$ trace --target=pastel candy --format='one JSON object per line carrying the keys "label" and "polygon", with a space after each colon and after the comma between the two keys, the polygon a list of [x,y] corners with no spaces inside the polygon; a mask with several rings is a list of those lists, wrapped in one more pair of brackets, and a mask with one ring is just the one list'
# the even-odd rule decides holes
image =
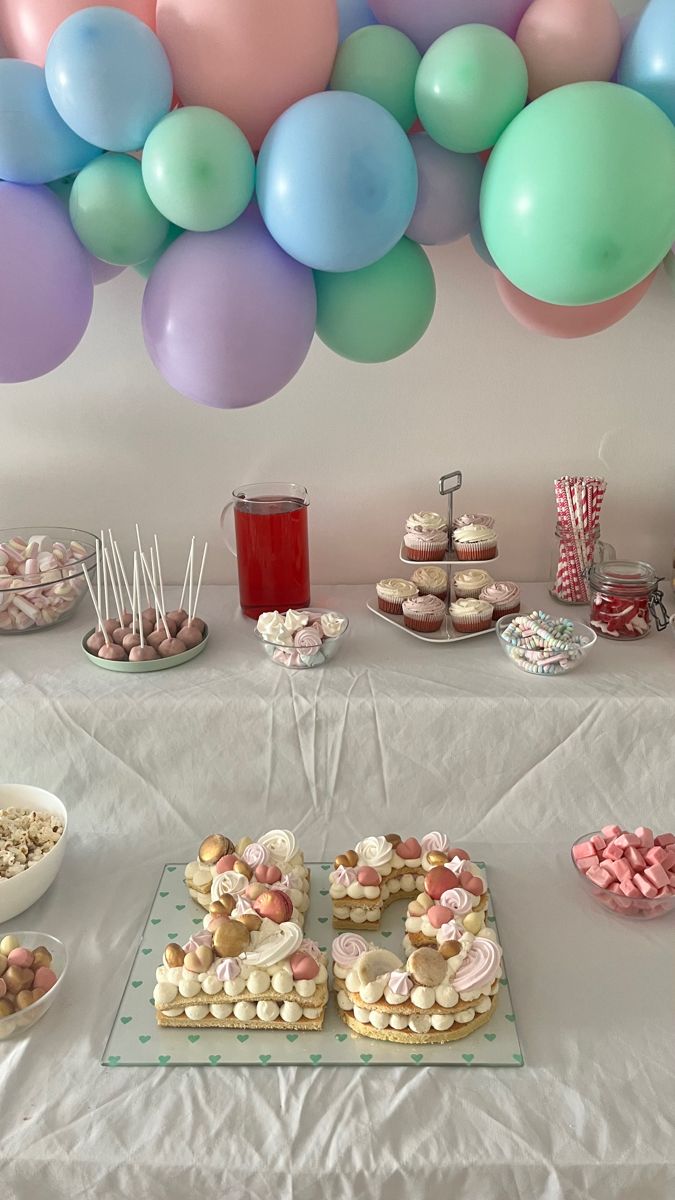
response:
{"label": "pastel candy", "polygon": [[662,847],[667,847],[675,844],[675,834],[671,833],[664,833],[655,838],[655,843]]}
{"label": "pastel candy", "polygon": [[46,992],[54,986],[57,981],[57,976],[51,968],[44,966],[39,966],[35,972],[34,979],[34,987],[39,988]]}
{"label": "pastel candy", "polygon": [[625,849],[631,846],[638,846],[640,843],[640,838],[635,834],[623,833],[615,838],[615,845],[619,846]]}
{"label": "pastel candy", "polygon": [[642,894],[633,881],[633,877],[629,877],[621,881],[620,885],[620,889],[623,894],[628,897],[638,897]]}
{"label": "pastel candy", "polygon": [[638,826],[635,830],[635,834],[639,840],[639,842],[643,848],[651,848],[654,843],[654,833],[649,827]]}
{"label": "pastel candy", "polygon": [[[576,864],[579,869],[585,872],[587,871],[592,867],[597,867],[600,861],[596,853],[587,857],[576,858]],[[623,862],[623,860],[618,860],[619,862]]]}
{"label": "pastel candy", "polygon": [[609,863],[607,869],[611,869],[617,880],[621,881],[627,878],[632,878],[632,871],[628,862],[623,858]]}
{"label": "pastel candy", "polygon": [[421,858],[422,852],[420,843],[415,837],[411,837],[406,840],[399,842],[396,846],[396,852],[399,857],[404,860],[415,860]]}
{"label": "pastel candy", "polygon": [[671,871],[675,865],[675,850],[668,850],[665,858],[661,860],[662,865],[667,871]]}
{"label": "pastel candy", "polygon": [[33,962],[33,952],[23,947],[18,947],[11,950],[7,957],[9,965],[24,968],[30,968]]}
{"label": "pastel candy", "polygon": [[294,980],[311,980],[315,979],[319,972],[319,964],[311,955],[298,951],[293,954],[289,960],[291,970]]}
{"label": "pastel candy", "polygon": [[606,839],[600,834],[594,834],[590,840],[596,851],[600,851],[604,849],[607,843]]}
{"label": "pastel candy", "polygon": [[634,882],[636,886],[640,891],[644,897],[651,898],[656,896],[658,891],[657,887],[648,879],[639,873],[634,876]]}
{"label": "pastel candy", "polygon": [[374,868],[367,866],[362,866],[357,871],[357,879],[358,883],[365,887],[377,887],[381,882],[381,878],[379,874]]}
{"label": "pastel candy", "polygon": [[427,917],[432,927],[437,929],[450,921],[454,918],[454,912],[445,906],[436,904],[431,907],[427,912]]}
{"label": "pastel candy", "polygon": [[634,847],[629,847],[626,852],[625,858],[634,870],[641,870],[645,867],[646,863],[644,858],[640,851]]}
{"label": "pastel candy", "polygon": [[605,838],[609,839],[613,839],[622,833],[621,826],[614,824],[603,826],[601,831]]}
{"label": "pastel candy", "polygon": [[644,873],[644,877],[648,879],[657,889],[661,888],[668,884],[668,874],[661,864],[657,863],[645,868]]}
{"label": "pastel candy", "polygon": [[616,840],[607,845],[603,853],[603,857],[611,859],[617,859],[622,857],[624,853],[624,847],[618,845]]}
{"label": "pastel candy", "polygon": [[644,857],[647,864],[652,865],[656,863],[663,863],[664,859],[667,859],[669,853],[665,848],[655,845],[646,851]]}
{"label": "pastel candy", "polygon": [[220,858],[215,865],[216,873],[220,874],[234,869],[234,865],[238,861],[236,855],[232,854],[227,854]]}
{"label": "pastel candy", "polygon": [[593,883],[606,890],[614,880],[613,875],[606,869],[602,866],[591,868],[587,874],[587,878],[591,879]]}
{"label": "pastel candy", "polygon": [[464,861],[470,861],[470,856],[464,849],[458,848],[453,848],[445,853],[448,853],[448,862],[455,858],[458,858]]}
{"label": "pastel candy", "polygon": [[577,862],[582,858],[592,857],[596,855],[596,846],[592,839],[577,844],[573,848],[572,853],[574,858]]}
{"label": "pastel candy", "polygon": [[484,888],[484,884],[481,879],[470,872],[462,871],[460,877],[460,886],[474,896],[479,896],[483,894]]}

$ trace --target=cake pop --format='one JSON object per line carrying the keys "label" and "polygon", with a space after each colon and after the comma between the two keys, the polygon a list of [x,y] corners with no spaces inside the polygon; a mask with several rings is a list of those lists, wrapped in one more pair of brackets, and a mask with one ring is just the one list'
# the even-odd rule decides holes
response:
{"label": "cake pop", "polygon": [[171,637],[175,637],[179,627],[177,623],[171,617],[169,613],[163,619],[161,624],[158,622],[155,627],[156,630],[163,629],[165,625],[168,629]]}
{"label": "cake pop", "polygon": [[[145,623],[141,614],[139,617],[138,625],[139,631],[139,644],[134,646],[129,649],[129,662],[151,661],[158,658],[158,652],[151,646],[145,644],[144,639],[145,634],[144,627]],[[138,578],[137,559],[136,552],[134,552],[134,575],[133,580],[134,600],[139,610],[140,608],[140,586]]]}
{"label": "cake pop", "polygon": [[142,616],[145,621],[150,624],[153,630],[155,627],[157,616],[156,609],[150,606],[143,609]]}
{"label": "cake pop", "polygon": [[148,645],[153,648],[158,649],[162,642],[172,635],[161,627],[153,630],[148,636],[146,640]]}
{"label": "cake pop", "polygon": [[112,642],[103,645],[98,652],[98,657],[104,659],[115,661],[126,661],[127,656],[122,646]]}
{"label": "cake pop", "polygon": [[91,651],[92,653],[97,654],[98,652],[105,643],[105,638],[102,630],[99,630],[91,634],[86,643],[87,649]]}
{"label": "cake pop", "polygon": [[194,556],[195,539],[193,535],[191,543],[186,569],[183,586],[178,607],[167,614],[167,618],[175,622],[177,629],[181,628],[188,618],[188,612],[183,608],[188,582],[188,577],[191,575]]}
{"label": "cake pop", "polygon": [[105,628],[105,623],[102,622],[101,615],[86,567],[83,562],[82,568],[96,613],[100,625],[101,625],[104,638],[104,643],[98,651],[97,656],[103,659],[107,659],[113,661],[122,661],[126,659],[126,655],[122,647],[112,642],[108,633]]}
{"label": "cake pop", "polygon": [[170,637],[163,640],[159,645],[158,650],[160,657],[165,658],[176,656],[185,652],[187,648],[184,642],[177,638]]}
{"label": "cake pop", "polygon": [[[191,642],[191,647],[198,644],[203,638],[206,626],[202,620],[194,615],[197,606],[202,583],[204,569],[209,543],[205,543],[196,591],[193,602],[192,590],[193,570],[193,558],[191,553],[189,564],[189,598],[188,602],[189,612],[187,621],[181,626],[178,636],[186,645]],[[199,632],[200,636],[196,641],[194,635],[195,631]]]}
{"label": "cake pop", "polygon": [[[147,564],[144,558],[143,552],[141,552],[141,561],[146,571],[155,603],[161,613],[161,623],[166,637],[156,646],[156,639],[160,637],[159,629],[149,637],[149,641],[158,651],[160,656],[164,658],[176,656],[185,652],[185,645],[171,636],[166,618],[163,614],[160,599],[158,595],[154,575],[148,571]],[[151,548],[151,562],[154,568],[154,556]]]}
{"label": "cake pop", "polygon": [[114,629],[110,632],[114,644],[123,645],[124,638],[130,634],[128,628],[123,625],[116,625]]}
{"label": "cake pop", "polygon": [[202,634],[204,633],[206,626],[204,621],[200,617],[193,616],[192,618],[188,617],[180,627],[180,637],[183,633],[187,628],[192,629],[197,629]]}
{"label": "cake pop", "polygon": [[179,639],[184,645],[186,649],[191,649],[200,644],[203,639],[203,634],[195,625],[191,628],[186,623],[180,630]]}
{"label": "cake pop", "polygon": [[121,644],[127,655],[134,648],[140,646],[140,637],[138,633],[126,631]]}

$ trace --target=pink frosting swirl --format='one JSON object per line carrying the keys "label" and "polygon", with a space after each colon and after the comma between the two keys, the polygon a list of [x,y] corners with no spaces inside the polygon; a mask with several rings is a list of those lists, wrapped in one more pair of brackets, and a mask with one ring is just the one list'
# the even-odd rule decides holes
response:
{"label": "pink frosting swirl", "polygon": [[474,940],[465,959],[454,976],[453,985],[458,992],[471,992],[484,988],[492,983],[500,970],[502,954],[501,948],[497,944],[486,938],[478,936]]}
{"label": "pink frosting swirl", "polygon": [[473,909],[473,896],[462,887],[449,889],[441,897],[440,904],[450,909],[459,916],[465,915]]}
{"label": "pink frosting swirl", "polygon": [[494,528],[494,517],[484,514],[475,513],[471,514],[463,514],[454,520],[453,525],[454,530],[470,525],[480,525],[489,528]]}
{"label": "pink frosting swirl", "polygon": [[440,943],[446,941],[459,941],[464,934],[464,930],[461,924],[455,918],[440,927],[437,933],[437,941]]}
{"label": "pink frosting swirl", "polygon": [[346,888],[357,881],[357,872],[352,868],[346,868],[340,865],[332,875],[332,882],[338,886]]}
{"label": "pink frosting swirl", "polygon": [[316,628],[312,625],[299,629],[294,636],[294,645],[297,650],[301,650],[306,655],[311,656],[317,653],[322,644],[323,638]]}
{"label": "pink frosting swirl", "polygon": [[254,869],[259,866],[268,864],[269,860],[269,855],[266,847],[257,842],[253,842],[244,848],[242,856],[244,862]]}
{"label": "pink frosting swirl", "polygon": [[448,848],[448,839],[447,835],[435,831],[424,835],[421,841],[421,848],[424,856],[433,851],[438,852],[445,852]]}
{"label": "pink frosting swirl", "polygon": [[346,932],[333,939],[332,948],[332,956],[335,963],[344,968],[349,968],[364,953],[369,949],[368,943],[358,933]]}
{"label": "pink frosting swirl", "polygon": [[183,948],[186,953],[194,951],[199,947],[204,946],[212,947],[212,933],[206,930],[192,934]]}
{"label": "pink frosting swirl", "polygon": [[230,957],[218,960],[215,969],[216,977],[222,982],[232,981],[241,974],[241,966],[238,960]]}
{"label": "pink frosting swirl", "polygon": [[413,989],[413,981],[410,975],[405,971],[393,970],[390,975],[387,986],[393,993],[407,997]]}
{"label": "pink frosting swirl", "polygon": [[485,600],[494,605],[505,605],[514,603],[520,599],[520,589],[517,584],[510,581],[504,581],[493,583],[484,587],[480,593],[480,599]]}

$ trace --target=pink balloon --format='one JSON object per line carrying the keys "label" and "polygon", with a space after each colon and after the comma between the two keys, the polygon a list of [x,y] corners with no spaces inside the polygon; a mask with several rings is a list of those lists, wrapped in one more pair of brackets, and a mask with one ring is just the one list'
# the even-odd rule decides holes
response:
{"label": "pink balloon", "polygon": [[615,72],[621,51],[622,39],[619,18],[610,0],[533,0],[518,28],[516,41],[528,68],[530,98],[534,99],[555,88],[572,83],[586,81],[609,81]]}
{"label": "pink balloon", "polygon": [[93,306],[93,287],[90,257],[75,235],[63,205],[49,189],[39,186],[23,186],[0,181],[0,383],[13,383],[38,378],[60,365],[75,350],[87,327]]}
{"label": "pink balloon", "polygon": [[[52,35],[59,24],[76,12],[92,6],[91,0],[0,0],[0,37],[5,43],[9,55],[27,60],[40,66],[44,66],[47,47]],[[106,7],[115,7],[135,16],[154,29],[156,0],[106,0]]]}
{"label": "pink balloon", "polygon": [[526,329],[553,337],[567,339],[586,337],[603,331],[623,319],[643,298],[655,278],[656,270],[627,292],[605,301],[589,305],[567,307],[555,305],[538,300],[519,290],[501,272],[495,271],[495,280],[498,293],[508,312]]}
{"label": "pink balloon", "polygon": [[273,122],[293,103],[328,86],[338,45],[338,16],[336,0],[157,0],[157,31],[171,62],[177,93],[184,105],[204,105],[221,111],[241,128],[256,151]]}

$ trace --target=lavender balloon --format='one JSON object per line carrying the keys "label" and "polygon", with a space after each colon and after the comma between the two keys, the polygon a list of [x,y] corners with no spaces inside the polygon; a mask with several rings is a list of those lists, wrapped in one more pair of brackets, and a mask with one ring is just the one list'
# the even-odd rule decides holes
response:
{"label": "lavender balloon", "polygon": [[437,38],[450,29],[464,24],[479,23],[496,27],[513,37],[525,11],[532,0],[413,0],[369,0],[370,8],[380,22],[394,26],[411,38],[423,54]]}
{"label": "lavender balloon", "polygon": [[76,237],[63,206],[48,188],[41,186],[22,186],[0,181],[0,382],[7,383],[24,381],[42,376],[63,363],[78,345],[88,325],[93,305],[93,283],[89,255]]}
{"label": "lavender balloon", "polygon": [[316,324],[316,299],[312,271],[288,257],[268,234],[256,210],[250,209],[233,224],[219,231],[207,233],[184,233],[163,255],[149,278],[143,301],[143,328],[147,349],[157,369],[175,390],[206,406],[232,409],[258,404],[282,389],[299,370],[309,350]]}
{"label": "lavender balloon", "polygon": [[418,198],[414,214],[407,231],[407,237],[423,245],[434,245],[452,242],[468,235],[479,218],[479,201],[484,165],[478,155],[455,153],[443,148],[425,133],[412,135],[410,140],[417,163],[419,182]]}

